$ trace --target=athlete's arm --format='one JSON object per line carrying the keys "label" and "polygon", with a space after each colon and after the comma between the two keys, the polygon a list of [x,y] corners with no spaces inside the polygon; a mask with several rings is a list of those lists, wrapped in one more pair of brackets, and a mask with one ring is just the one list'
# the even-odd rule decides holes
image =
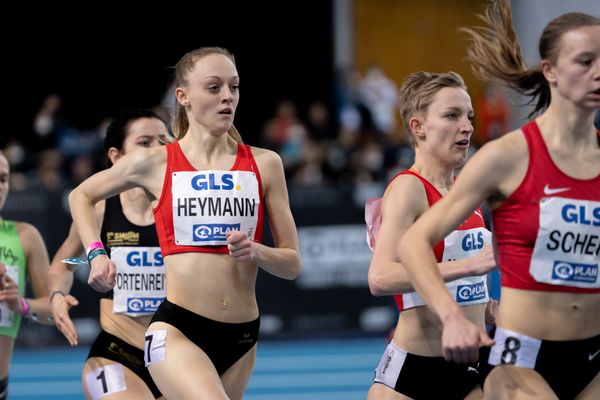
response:
{"label": "athlete's arm", "polygon": [[301,273],[301,263],[298,248],[298,240],[296,226],[290,208],[282,160],[276,153],[268,150],[253,148],[253,152],[259,168],[264,188],[264,194],[265,208],[268,213],[269,224],[273,237],[275,247],[270,247],[254,242],[250,242],[246,240],[247,244],[242,245],[244,236],[236,231],[228,237],[230,252],[234,258],[242,260],[249,260],[256,264],[269,273],[285,279],[294,279]]}
{"label": "athlete's arm", "polygon": [[35,298],[27,299],[30,307],[29,314],[37,316],[38,322],[46,324],[52,324],[48,317],[51,315],[49,303],[49,298],[46,284],[47,280],[49,265],[49,260],[47,250],[44,242],[39,232],[34,226],[27,223],[18,223],[17,227],[24,251],[27,264],[27,273]]}
{"label": "athlete's arm", "polygon": [[[98,202],[119,193],[135,187],[140,187],[144,188],[152,200],[159,197],[163,182],[166,154],[166,149],[162,146],[146,149],[139,149],[124,156],[110,168],[97,173],[89,178],[72,191],[69,197],[69,202],[73,219],[84,248],[92,243],[100,241],[100,230],[95,222],[94,205]],[[106,292],[112,288],[115,283],[116,268],[106,255],[98,255],[92,261],[88,283],[97,291]]]}
{"label": "athlete's arm", "polygon": [[[78,300],[73,296],[69,294],[73,283],[74,270],[77,268],[77,264],[70,264],[62,262],[64,259],[78,257],[84,252],[81,242],[74,223],[72,223],[67,237],[55,254],[51,263],[48,275],[48,291],[50,294],[50,306],[53,318],[58,329],[66,338],[71,346],[76,346],[78,343],[78,333],[70,317],[69,312],[71,308],[79,304]],[[103,219],[105,202],[102,201],[96,204],[96,218],[99,227]]]}
{"label": "athlete's arm", "polygon": [[[371,293],[376,296],[389,295],[410,291],[414,291],[409,275],[401,262],[397,251],[398,243],[415,220],[429,208],[425,190],[420,180],[412,175],[400,175],[391,182],[382,200],[382,221],[369,269],[368,280]],[[465,276],[482,275],[495,268],[495,262],[490,245],[487,249],[475,256],[460,260],[437,263],[443,281],[449,281]]]}
{"label": "athlete's arm", "polygon": [[445,287],[432,250],[433,246],[464,221],[483,200],[497,195],[498,190],[510,176],[519,163],[521,155],[516,151],[511,152],[510,139],[502,138],[483,146],[465,166],[446,197],[439,201],[428,211],[421,216],[405,234],[400,243],[400,254],[414,286],[438,316],[444,325],[442,340],[442,350],[446,359],[462,363],[474,362],[478,357],[478,346],[489,345],[493,343],[486,334],[468,320]]}

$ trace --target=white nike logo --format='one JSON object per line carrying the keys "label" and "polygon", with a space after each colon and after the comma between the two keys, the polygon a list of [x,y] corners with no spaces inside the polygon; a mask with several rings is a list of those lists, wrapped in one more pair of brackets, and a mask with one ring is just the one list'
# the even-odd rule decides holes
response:
{"label": "white nike logo", "polygon": [[591,361],[597,356],[598,356],[599,353],[600,355],[600,349],[598,350],[594,353],[590,353],[588,356],[589,361]]}
{"label": "white nike logo", "polygon": [[478,370],[476,368],[469,366],[468,367],[467,371],[473,371],[477,373],[478,373]]}
{"label": "white nike logo", "polygon": [[571,190],[571,188],[550,188],[548,184],[546,184],[543,190],[544,194],[547,195],[552,195]]}

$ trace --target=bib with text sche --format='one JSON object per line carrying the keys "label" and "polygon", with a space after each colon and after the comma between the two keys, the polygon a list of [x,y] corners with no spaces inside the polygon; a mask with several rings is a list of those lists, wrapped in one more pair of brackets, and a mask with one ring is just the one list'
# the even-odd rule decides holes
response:
{"label": "bib with text sche", "polygon": [[585,288],[600,288],[600,281],[598,276],[600,260],[600,201],[580,200],[557,197],[550,197],[540,199],[539,229],[530,263],[530,273],[537,282],[566,286]]}

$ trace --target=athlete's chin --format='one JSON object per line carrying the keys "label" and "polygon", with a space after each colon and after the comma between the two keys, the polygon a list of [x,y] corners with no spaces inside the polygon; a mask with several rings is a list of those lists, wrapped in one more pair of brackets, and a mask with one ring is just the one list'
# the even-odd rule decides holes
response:
{"label": "athlete's chin", "polygon": [[459,168],[463,166],[466,162],[468,157],[466,152],[463,154],[462,154],[454,159],[453,162],[454,168]]}

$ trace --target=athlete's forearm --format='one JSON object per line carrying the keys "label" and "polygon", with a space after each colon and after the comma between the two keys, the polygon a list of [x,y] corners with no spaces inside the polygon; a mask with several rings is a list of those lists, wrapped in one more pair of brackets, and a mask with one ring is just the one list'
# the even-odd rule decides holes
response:
{"label": "athlete's forearm", "polygon": [[282,278],[292,280],[297,278],[301,271],[301,263],[298,251],[296,249],[286,248],[276,248],[270,247],[257,243],[253,243],[254,251],[253,262],[272,275]]}

